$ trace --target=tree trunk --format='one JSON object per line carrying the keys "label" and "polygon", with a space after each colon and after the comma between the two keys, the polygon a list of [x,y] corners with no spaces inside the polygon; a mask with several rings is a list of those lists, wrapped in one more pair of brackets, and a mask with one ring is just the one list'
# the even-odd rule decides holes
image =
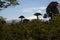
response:
{"label": "tree trunk", "polygon": [[38,17],[37,15],[37,22],[39,18]]}

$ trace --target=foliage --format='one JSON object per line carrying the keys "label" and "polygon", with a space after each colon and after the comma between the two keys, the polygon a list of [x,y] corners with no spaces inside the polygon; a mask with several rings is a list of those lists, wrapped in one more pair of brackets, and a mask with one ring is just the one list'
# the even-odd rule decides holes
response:
{"label": "foliage", "polygon": [[59,14],[59,12],[58,8],[57,8],[59,3],[55,1],[52,2],[47,6],[46,11],[48,15],[49,18],[50,16],[52,20],[52,16],[53,16],[57,14]]}
{"label": "foliage", "polygon": [[10,6],[20,5],[19,4],[17,0],[0,0],[0,10],[1,10]]}
{"label": "foliage", "polygon": [[[22,23],[20,22],[15,23],[15,21],[12,21],[12,23],[13,24],[9,25],[5,23],[4,24],[1,22],[3,24],[0,24],[0,40],[60,40],[60,14],[57,15],[53,17],[54,20],[53,21],[45,22],[41,22],[41,20],[36,21],[38,20],[35,19],[30,21],[28,19],[24,19]],[[2,21],[4,21],[3,19]],[[1,21],[1,20],[0,19],[0,21]]]}

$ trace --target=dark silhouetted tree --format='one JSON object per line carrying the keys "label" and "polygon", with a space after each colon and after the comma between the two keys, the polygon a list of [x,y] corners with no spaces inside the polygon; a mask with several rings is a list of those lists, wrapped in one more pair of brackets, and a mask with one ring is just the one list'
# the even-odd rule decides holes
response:
{"label": "dark silhouetted tree", "polygon": [[44,14],[43,18],[47,18],[47,14]]}
{"label": "dark silhouetted tree", "polygon": [[52,20],[52,16],[54,16],[54,15],[59,13],[59,11],[57,7],[59,3],[55,1],[52,2],[47,6],[46,11],[48,15],[49,18],[50,16]]}
{"label": "dark silhouetted tree", "polygon": [[23,16],[18,17],[21,18],[21,22],[24,20],[22,19],[26,17]]}
{"label": "dark silhouetted tree", "polygon": [[33,15],[37,16],[37,20],[40,18],[38,16],[42,14],[40,13],[36,13]]}

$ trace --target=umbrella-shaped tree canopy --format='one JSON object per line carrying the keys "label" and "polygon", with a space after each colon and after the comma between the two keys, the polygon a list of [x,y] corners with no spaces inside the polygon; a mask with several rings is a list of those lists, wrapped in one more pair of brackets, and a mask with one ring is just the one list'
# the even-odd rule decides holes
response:
{"label": "umbrella-shaped tree canopy", "polygon": [[23,16],[19,16],[19,18],[26,18]]}
{"label": "umbrella-shaped tree canopy", "polygon": [[24,20],[22,19],[26,17],[22,16],[19,16],[20,19],[21,17],[21,22]]}
{"label": "umbrella-shaped tree canopy", "polygon": [[39,19],[38,16],[42,14],[40,13],[36,13],[33,15],[37,16],[37,21]]}
{"label": "umbrella-shaped tree canopy", "polygon": [[33,15],[37,16],[41,15],[41,13],[36,13]]}

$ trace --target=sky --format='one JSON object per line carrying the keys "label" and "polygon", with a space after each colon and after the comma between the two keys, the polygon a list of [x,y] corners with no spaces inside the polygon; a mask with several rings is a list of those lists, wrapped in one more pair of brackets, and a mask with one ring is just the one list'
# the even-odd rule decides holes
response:
{"label": "sky", "polygon": [[1,16],[7,19],[8,20],[14,19],[18,19],[18,17],[22,15],[29,19],[30,18],[35,18],[33,14],[37,12],[40,12],[42,14],[46,13],[45,10],[48,5],[51,1],[55,1],[60,2],[60,0],[19,0],[17,1],[21,4],[16,6],[5,8],[7,9],[2,9],[4,10],[0,11],[0,16]]}

